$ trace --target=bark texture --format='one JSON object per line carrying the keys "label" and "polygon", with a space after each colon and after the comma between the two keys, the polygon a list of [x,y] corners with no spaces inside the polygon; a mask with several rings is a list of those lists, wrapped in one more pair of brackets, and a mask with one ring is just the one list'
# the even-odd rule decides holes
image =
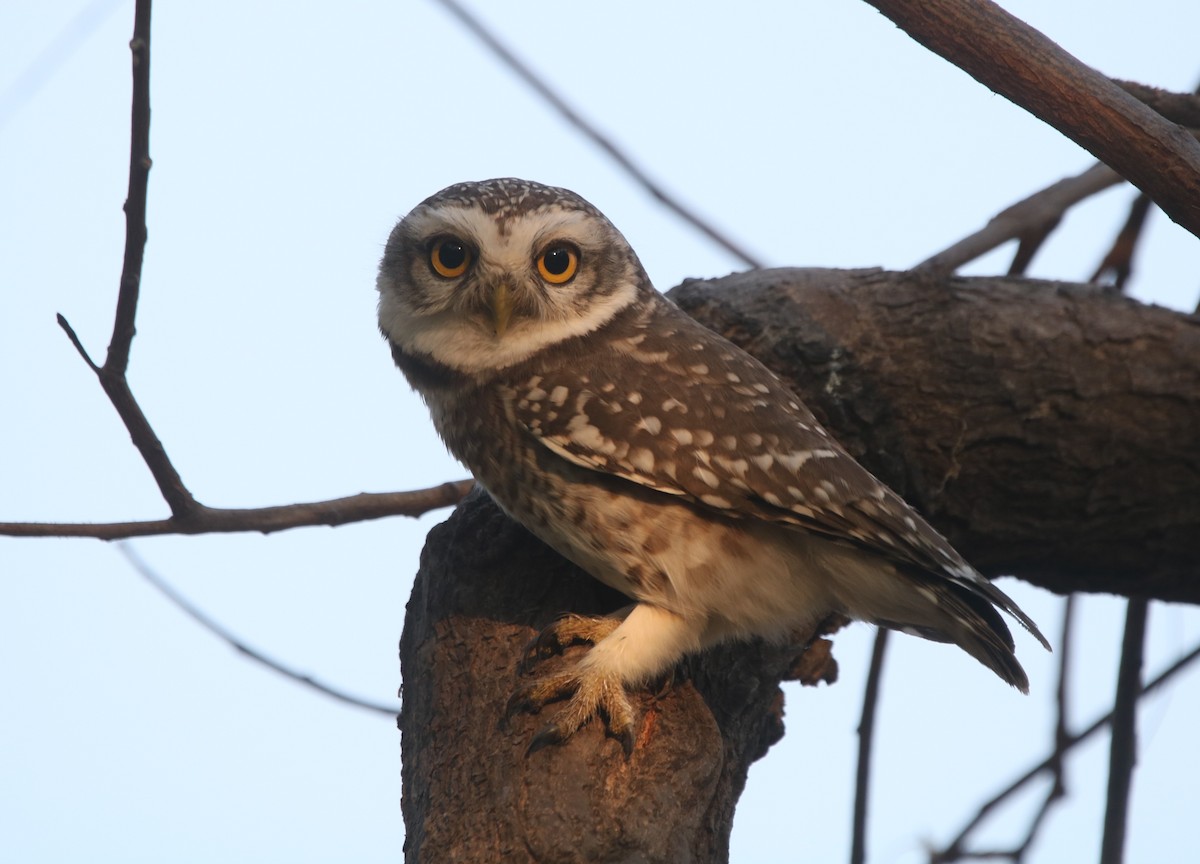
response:
{"label": "bark texture", "polygon": [[[1081,286],[1008,279],[930,279],[881,271],[771,270],[684,284],[671,293],[679,305],[783,374],[850,451],[927,515],[978,566],[990,575],[1012,573],[1058,591],[1089,590],[1194,602],[1200,599],[1200,320]],[[525,643],[562,611],[609,612],[628,603],[548,550],[477,492],[430,534],[407,613],[402,643],[404,812],[407,862],[704,862],[726,860],[733,812],[750,766],[783,734],[781,680],[832,681],[837,674],[827,641],[799,632],[792,646],[732,645],[690,660],[666,683],[642,696],[640,737],[629,761],[594,721],[567,743],[525,756],[525,747],[545,720],[522,715],[501,723]]]}

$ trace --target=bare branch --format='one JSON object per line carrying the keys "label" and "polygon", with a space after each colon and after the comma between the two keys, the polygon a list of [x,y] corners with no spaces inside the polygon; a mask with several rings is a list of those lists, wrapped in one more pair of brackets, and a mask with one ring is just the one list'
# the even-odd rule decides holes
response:
{"label": "bare branch", "polygon": [[[939,275],[952,273],[962,266],[1011,240],[1029,238],[1046,233],[1058,224],[1066,210],[1080,201],[1121,182],[1122,178],[1108,166],[1098,163],[1079,175],[1063,179],[1016,203],[994,216],[985,227],[917,265],[913,270]],[[1032,251],[1027,251],[1028,258],[1032,258]]]}
{"label": "bare branch", "polygon": [[131,344],[135,333],[135,319],[147,233],[146,218],[148,181],[151,164],[149,149],[150,103],[150,38],[151,0],[138,0],[135,7],[134,33],[130,42],[133,76],[129,176],[127,197],[124,207],[126,218],[125,251],[113,331],[104,368],[108,376],[123,377],[127,369]]}
{"label": "bare branch", "polygon": [[1187,94],[1177,93],[1131,81],[1114,79],[1115,84],[1172,122],[1188,128],[1200,128],[1200,94],[1196,93]]}
{"label": "bare branch", "polygon": [[1195,235],[1200,236],[1200,145],[1187,132],[1121,89],[1118,85],[1065,52],[1049,38],[987,0],[926,0],[920,4],[905,0],[867,0],[921,44],[958,66],[984,85],[1006,97],[1076,142],[1152,197],[1171,218]]}
{"label": "bare branch", "polygon": [[1133,256],[1147,219],[1152,203],[1151,199],[1143,193],[1139,193],[1134,199],[1125,223],[1089,281],[1094,284],[1106,284],[1106,279],[1111,275],[1112,280],[1111,285],[1117,292],[1124,292],[1128,279],[1132,272]]}
{"label": "bare branch", "polygon": [[1063,756],[1069,745],[1070,736],[1067,730],[1068,686],[1069,660],[1075,595],[1069,594],[1063,606],[1062,636],[1059,642],[1059,673],[1056,694],[1056,716],[1053,751],[1050,758],[1049,770],[1053,773],[1053,783],[1031,821],[1024,838],[1013,848],[1001,850],[966,850],[962,849],[971,831],[965,830],[944,850],[930,852],[930,864],[947,864],[962,860],[1004,859],[1018,863],[1024,860],[1053,806],[1066,796],[1063,767]]}
{"label": "bare branch", "polygon": [[1104,827],[1101,849],[1100,864],[1120,864],[1123,860],[1129,799],[1133,768],[1136,761],[1136,711],[1140,688],[1148,605],[1147,599],[1134,597],[1128,601],[1112,724],[1112,734]]}
{"label": "bare branch", "polygon": [[[1113,721],[1113,711],[1095,721],[1083,731],[1068,738],[1063,746],[1029,769],[983,804],[949,845],[946,850],[959,850],[970,833],[1003,803],[1043,773],[1052,770],[1056,760],[1060,760],[1066,753],[1107,727]],[[1138,692],[1138,699],[1143,698],[1161,687],[1200,658],[1200,643],[1179,658]],[[934,862],[952,861],[956,859],[933,857]]]}
{"label": "bare branch", "polygon": [[399,712],[399,705],[386,705],[357,697],[321,682],[304,673],[295,670],[251,647],[188,601],[151,568],[134,550],[130,544],[122,542],[117,544],[117,548],[135,570],[172,603],[204,628],[250,659],[300,684],[346,704],[380,713],[395,718]]}
{"label": "bare branch", "polygon": [[146,239],[146,203],[150,165],[149,144],[150,104],[149,97],[151,0],[138,0],[135,7],[134,33],[130,43],[133,76],[129,181],[125,205],[126,229],[124,258],[112,335],[104,364],[98,367],[85,350],[80,339],[60,313],[57,319],[74,346],[97,377],[137,447],[177,522],[187,522],[199,506],[185,486],[133,395],[126,378],[131,345],[135,332],[135,319]]}
{"label": "bare branch", "polygon": [[1056,218],[1051,221],[1044,222],[1021,235],[1019,241],[1018,248],[1010,265],[1006,275],[1011,276],[1023,276],[1042,245],[1060,223],[1061,218]]}
{"label": "bare branch", "polygon": [[386,493],[366,493],[325,501],[259,508],[210,508],[197,504],[184,521],[173,517],[169,519],[112,523],[68,523],[0,522],[0,536],[29,537],[82,537],[106,540],[118,540],[152,535],[252,532],[271,533],[292,528],[322,525],[334,526],[398,515],[415,517],[431,510],[456,505],[474,486],[473,480],[459,480],[420,490]]}
{"label": "bare branch", "polygon": [[876,632],[870,664],[865,686],[862,713],[858,729],[859,741],[852,834],[851,864],[863,864],[866,858],[865,840],[869,799],[871,755],[875,717],[879,694],[879,690],[889,631],[886,627],[879,627]]}
{"label": "bare branch", "polygon": [[653,197],[682,219],[750,268],[762,268],[763,263],[696,213],[688,208],[656,182],[607,136],[588,121],[509,49],[474,16],[454,0],[436,0],[453,15],[501,61],[552,107],[570,124],[602,150]]}

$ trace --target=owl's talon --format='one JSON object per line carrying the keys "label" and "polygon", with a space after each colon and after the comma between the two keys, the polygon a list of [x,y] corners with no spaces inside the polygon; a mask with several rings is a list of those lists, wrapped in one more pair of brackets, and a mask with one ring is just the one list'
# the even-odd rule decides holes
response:
{"label": "owl's talon", "polygon": [[620,625],[624,616],[586,616],[574,614],[566,614],[545,628],[526,646],[518,670],[522,675],[528,672],[541,661],[553,656],[561,655],[568,647],[577,644],[595,644],[605,637]]}
{"label": "owl's talon", "polygon": [[525,753],[527,757],[549,745],[555,745],[563,743],[569,735],[562,730],[556,723],[552,722],[545,725],[531,740]]}
{"label": "owl's talon", "polygon": [[527,756],[549,745],[563,743],[599,713],[605,721],[607,733],[619,742],[626,757],[630,756],[634,747],[636,713],[620,681],[590,669],[557,673],[536,679],[518,688],[508,701],[505,717],[510,718],[519,712],[537,713],[547,704],[565,699],[568,703],[532,739],[527,750]]}

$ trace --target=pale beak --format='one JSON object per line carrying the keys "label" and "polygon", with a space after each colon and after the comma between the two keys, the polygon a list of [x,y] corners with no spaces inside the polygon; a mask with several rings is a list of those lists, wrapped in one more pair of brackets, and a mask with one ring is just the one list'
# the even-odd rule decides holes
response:
{"label": "pale beak", "polygon": [[499,283],[494,290],[491,306],[496,337],[502,337],[507,330],[513,309],[513,300],[511,292],[506,283]]}

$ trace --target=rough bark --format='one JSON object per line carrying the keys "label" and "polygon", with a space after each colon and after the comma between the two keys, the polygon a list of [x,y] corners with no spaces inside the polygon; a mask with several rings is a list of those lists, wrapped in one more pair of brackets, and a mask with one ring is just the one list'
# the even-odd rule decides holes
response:
{"label": "rough bark", "polygon": [[[781,372],[852,452],[929,516],[973,562],[990,574],[1013,573],[1056,590],[1095,590],[1197,602],[1200,587],[1200,320],[1081,286],[1006,279],[929,280],[882,271],[774,270],[681,285],[672,295],[683,307]],[[783,734],[781,679],[832,680],[837,672],[826,641],[800,633],[791,647],[730,646],[691,660],[668,682],[640,699],[643,725],[631,760],[593,722],[566,745],[524,754],[542,719],[524,716],[500,724],[524,643],[562,611],[612,611],[628,602],[551,553],[477,492],[430,534],[408,610],[402,642],[404,807],[407,862],[674,862],[726,860],[733,811],[749,766]]]}

